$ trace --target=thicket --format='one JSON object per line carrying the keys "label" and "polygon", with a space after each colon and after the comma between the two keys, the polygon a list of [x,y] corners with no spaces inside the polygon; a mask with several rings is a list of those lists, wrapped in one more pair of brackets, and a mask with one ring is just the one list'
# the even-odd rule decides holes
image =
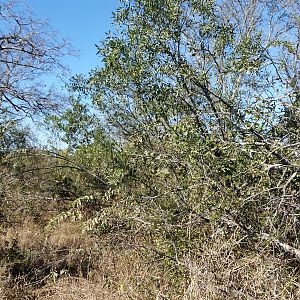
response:
{"label": "thicket", "polygon": [[220,1],[170,0],[164,1],[137,0],[123,1],[114,15],[116,30],[97,46],[104,67],[93,69],[88,77],[76,76],[70,82],[68,89],[71,95],[68,107],[60,114],[47,112],[48,128],[59,135],[65,147],[61,149],[50,148],[42,149],[28,142],[28,134],[16,127],[11,131],[2,125],[1,164],[1,220],[2,242],[0,246],[3,269],[2,291],[7,300],[26,295],[27,299],[206,299],[298,299],[300,247],[299,237],[300,161],[300,80],[300,3],[293,0],[284,1],[224,0]]}

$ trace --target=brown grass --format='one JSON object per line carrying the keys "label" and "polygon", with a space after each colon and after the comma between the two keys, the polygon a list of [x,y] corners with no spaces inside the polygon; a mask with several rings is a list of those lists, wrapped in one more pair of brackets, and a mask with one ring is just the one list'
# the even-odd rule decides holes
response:
{"label": "brown grass", "polygon": [[[181,297],[175,297],[174,291],[167,278],[169,278],[162,271],[156,263],[151,264],[145,259],[140,256],[135,250],[132,249],[118,253],[111,252],[103,253],[102,259],[99,262],[98,268],[94,270],[89,279],[77,278],[65,278],[55,283],[51,283],[42,288],[39,292],[39,299],[52,300],[56,299],[77,300],[106,299],[126,300],[133,299],[181,299]],[[171,298],[166,295],[171,295]]]}
{"label": "brown grass", "polygon": [[284,265],[281,259],[272,256],[266,252],[265,254],[252,252],[247,255],[242,255],[237,250],[238,244],[232,240],[226,240],[221,239],[207,244],[203,253],[197,259],[188,261],[190,273],[190,282],[183,300],[216,300],[222,299],[269,300],[280,299],[293,300],[300,299],[300,287],[297,274],[295,274]]}
{"label": "brown grass", "polygon": [[148,300],[166,299],[173,300],[217,300],[222,299],[269,300],[274,299],[293,300],[300,299],[300,289],[297,268],[289,267],[282,258],[278,258],[267,250],[258,251],[243,249],[236,235],[232,235],[231,240],[219,235],[201,245],[201,250],[192,256],[182,260],[187,275],[175,272],[176,266],[171,267],[158,258],[141,248],[124,243],[118,244],[114,242],[109,238],[96,238],[83,231],[81,225],[75,222],[65,222],[54,228],[47,229],[37,224],[31,219],[26,219],[23,224],[15,227],[6,228],[0,236],[0,252],[18,257],[3,264],[0,269],[0,300],[24,299],[63,300],[90,300],[94,299],[123,300],[135,299]]}
{"label": "brown grass", "polygon": [[[0,282],[1,294],[4,299],[23,299],[35,299],[35,290],[42,286],[48,282],[64,275],[83,277],[87,277],[92,263],[91,256],[96,242],[86,233],[82,231],[81,226],[77,223],[70,222],[61,224],[61,226],[47,230],[43,227],[35,223],[30,219],[26,219],[24,223],[14,227],[5,228],[0,236],[0,254],[2,257],[1,281]],[[94,255],[96,260],[97,255]]]}
{"label": "brown grass", "polygon": [[37,292],[37,299],[44,300],[98,300],[96,299],[117,300],[122,299],[121,296],[113,292],[106,288],[103,284],[91,282],[92,281],[82,278],[65,278],[56,282],[48,284]]}

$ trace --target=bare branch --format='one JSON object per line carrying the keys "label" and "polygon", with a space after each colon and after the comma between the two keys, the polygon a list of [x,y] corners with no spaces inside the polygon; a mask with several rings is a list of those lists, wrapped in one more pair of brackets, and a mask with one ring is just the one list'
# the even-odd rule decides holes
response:
{"label": "bare branch", "polygon": [[1,0],[0,21],[0,107],[6,107],[9,111],[32,116],[46,111],[55,107],[62,102],[62,97],[47,88],[46,85],[41,83],[41,78],[47,75],[55,75],[67,73],[67,68],[63,66],[62,58],[67,55],[71,55],[75,54],[68,42],[60,38],[58,34],[48,25],[46,21],[36,18],[31,12],[29,7],[19,0],[11,0],[7,1]]}

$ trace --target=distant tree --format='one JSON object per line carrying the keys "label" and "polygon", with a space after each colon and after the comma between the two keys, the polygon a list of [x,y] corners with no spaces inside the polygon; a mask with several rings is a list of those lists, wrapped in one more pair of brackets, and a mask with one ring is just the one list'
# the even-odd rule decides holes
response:
{"label": "distant tree", "polygon": [[30,139],[31,134],[29,128],[23,127],[13,121],[7,121],[2,124],[0,122],[0,157],[12,151],[20,149],[24,149],[30,147],[31,141],[31,137]]}
{"label": "distant tree", "polygon": [[47,75],[57,76],[62,73],[65,69],[61,61],[62,57],[73,52],[68,42],[59,38],[57,34],[49,25],[46,21],[38,18],[33,15],[29,7],[21,1],[15,0],[1,1],[0,2],[0,113],[9,113],[11,117],[16,116],[20,117],[27,116],[32,116],[54,108],[58,105],[61,99],[56,91],[48,88],[43,81],[43,77]]}
{"label": "distant tree", "polygon": [[55,113],[47,118],[47,122],[49,126],[49,129],[60,134],[60,138],[68,147],[70,151],[82,146],[91,144],[101,137],[102,137],[102,130],[100,122],[94,113],[90,109],[88,104],[83,102],[82,98],[75,98],[74,96],[70,96],[69,101],[69,107],[64,110],[62,114]]}

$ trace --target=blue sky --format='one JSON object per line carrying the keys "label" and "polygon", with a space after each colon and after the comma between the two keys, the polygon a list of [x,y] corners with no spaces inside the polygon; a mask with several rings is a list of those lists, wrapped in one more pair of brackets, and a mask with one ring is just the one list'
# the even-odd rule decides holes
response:
{"label": "blue sky", "polygon": [[[33,12],[38,18],[47,19],[48,23],[63,37],[69,39],[75,49],[80,51],[79,57],[69,57],[64,59],[63,63],[70,68],[71,73],[70,76],[76,74],[88,74],[91,69],[101,65],[101,58],[96,55],[97,51],[95,45],[105,38],[105,32],[113,30],[112,21],[112,13],[120,5],[119,0],[88,0],[84,1],[76,0],[24,0],[31,8]],[[49,138],[54,144],[54,140],[50,133],[44,129],[29,121],[30,125],[35,133],[41,144],[46,144]],[[63,92],[64,83],[57,79],[56,76],[47,75],[44,80],[47,85],[51,85],[60,86]],[[61,142],[57,141],[57,147],[63,147]],[[65,78],[67,83],[69,78]]]}
{"label": "blue sky", "polygon": [[25,2],[29,4],[35,15],[42,18],[46,18],[48,22],[61,36],[69,39],[74,47],[81,52],[80,53],[79,58],[66,58],[64,62],[68,65],[73,74],[81,73],[86,74],[93,68],[101,64],[101,60],[96,54],[97,51],[95,45],[99,43],[105,36],[105,32],[106,32],[113,28],[112,23],[112,13],[119,5],[119,0],[88,0],[84,1],[76,0],[26,0]]}

